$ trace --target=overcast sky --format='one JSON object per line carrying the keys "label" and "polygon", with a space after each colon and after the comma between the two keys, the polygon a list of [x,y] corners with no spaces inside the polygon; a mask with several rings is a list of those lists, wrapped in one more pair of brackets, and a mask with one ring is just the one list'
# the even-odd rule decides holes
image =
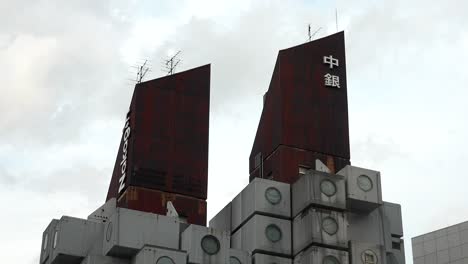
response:
{"label": "overcast sky", "polygon": [[407,263],[412,264],[410,237],[468,220],[467,172],[468,154],[467,87],[468,71],[468,2],[461,0],[430,1],[424,0],[327,1],[201,0],[144,1],[136,0],[9,0],[0,0],[0,189],[2,234],[0,244],[3,263],[38,263],[42,233],[51,219],[66,215],[84,218],[104,202],[133,88],[131,78],[135,77],[133,66],[145,59],[151,60],[151,70],[147,79],[165,75],[160,71],[162,60],[177,50],[182,50],[180,71],[208,63],[212,64],[208,218],[212,217],[248,183],[248,159],[261,111],[263,94],[268,87],[278,51],[307,41],[307,24],[311,22],[313,30],[322,26],[317,38],[336,32],[335,8],[339,8],[338,28],[346,34],[350,131],[352,165],[381,171],[384,200],[402,204],[406,247]]}

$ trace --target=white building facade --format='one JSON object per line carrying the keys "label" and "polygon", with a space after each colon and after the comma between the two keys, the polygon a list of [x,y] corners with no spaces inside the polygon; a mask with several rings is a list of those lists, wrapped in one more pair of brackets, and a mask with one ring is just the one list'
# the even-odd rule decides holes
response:
{"label": "white building facade", "polygon": [[413,264],[468,264],[468,221],[462,223],[438,230],[412,238],[412,242]]}

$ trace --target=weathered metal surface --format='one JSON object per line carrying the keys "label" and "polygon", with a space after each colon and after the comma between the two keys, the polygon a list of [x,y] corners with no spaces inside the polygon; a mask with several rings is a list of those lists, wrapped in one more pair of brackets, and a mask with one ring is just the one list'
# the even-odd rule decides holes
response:
{"label": "weathered metal surface", "polygon": [[[278,147],[282,145],[336,158],[340,158],[349,161],[350,157],[347,100],[346,71],[344,36],[343,31],[330,36],[294,47],[280,51],[276,63],[269,89],[264,98],[264,106],[257,132],[250,156],[250,174],[259,166],[260,162],[255,162],[255,157],[261,153],[264,162]],[[325,86],[325,74],[331,74],[339,77],[340,88]],[[325,56],[331,55],[339,61],[339,65],[332,68],[323,61]],[[295,175],[285,175],[284,179]]]}
{"label": "weathered metal surface", "polygon": [[89,215],[87,219],[92,221],[103,222],[107,222],[110,217],[111,216],[115,213],[117,205],[115,200],[117,199],[113,198],[109,200],[105,203],[105,204],[101,206]]}
{"label": "weathered metal surface", "polygon": [[325,259],[330,257],[330,256],[338,260],[337,264],[348,264],[348,260],[349,256],[348,252],[340,250],[336,250],[322,247],[312,246],[294,257],[294,264],[302,264],[319,263],[317,264],[324,263],[332,263],[334,262],[329,262]]}
{"label": "weathered metal surface", "polygon": [[350,263],[355,264],[363,263],[364,264],[387,264],[385,256],[385,251],[382,245],[378,245],[369,243],[362,243],[354,241],[350,241],[351,248],[350,253]]}
{"label": "weathered metal surface", "polygon": [[347,203],[348,209],[356,211],[369,212],[383,204],[382,197],[382,193],[380,176],[380,172],[349,165],[336,173],[346,177]]}
{"label": "weathered metal surface", "polygon": [[175,218],[148,213],[122,208],[118,208],[115,214],[111,216],[105,227],[103,239],[103,255],[125,258],[133,257],[143,246],[147,245],[173,249],[179,249],[179,244],[180,222]]}
{"label": "weathered metal surface", "polygon": [[50,264],[51,260],[50,259],[50,253],[52,250],[53,246],[54,236],[57,224],[59,223],[59,220],[55,219],[53,219],[46,228],[43,233],[40,257],[40,263],[43,264]]}
{"label": "weathered metal surface", "polygon": [[402,205],[388,202],[383,202],[384,219],[385,227],[386,231],[390,233],[392,235],[390,236],[402,237],[404,233],[403,234],[402,214],[401,210],[401,206]]}
{"label": "weathered metal surface", "polygon": [[121,259],[112,257],[95,255],[89,255],[80,263],[83,264],[130,264],[132,260],[128,259]]}
{"label": "weathered metal surface", "polygon": [[344,249],[348,248],[348,241],[347,232],[348,224],[346,218],[346,214],[342,212],[311,208],[294,218],[293,223],[293,254],[296,255],[310,245],[319,245]]}
{"label": "weathered metal surface", "polygon": [[346,199],[345,180],[343,176],[321,172],[313,170],[310,170],[292,185],[292,206],[293,218],[307,207],[312,206],[327,207],[336,210],[346,210]]}
{"label": "weathered metal surface", "polygon": [[258,253],[257,253],[253,255],[253,263],[258,264],[273,264],[271,263],[280,264],[291,264],[292,262],[292,260],[288,258],[281,257],[269,255]]}
{"label": "weathered metal surface", "polygon": [[207,199],[207,183],[209,119],[210,85],[210,64],[194,69],[142,83],[136,85],[124,129],[108,193],[107,200],[114,197],[118,198],[128,186],[136,186],[193,196],[202,199]]}
{"label": "weathered metal surface", "polygon": [[[291,215],[291,204],[290,185],[285,183],[264,179],[256,178],[245,187],[240,194],[235,197],[232,202],[232,218],[231,231],[233,232],[247,220],[251,216],[256,213],[282,218],[290,219]],[[269,197],[270,192],[274,197]],[[271,200],[272,198],[277,200]]]}
{"label": "weathered metal surface", "polygon": [[[253,254],[257,253],[262,253],[285,256],[291,256],[291,243],[292,239],[291,228],[291,220],[280,219],[261,215],[255,215],[244,224],[232,236],[232,243],[231,247],[244,250],[250,252]],[[279,235],[276,241],[268,237],[269,230],[275,231],[276,230]]]}
{"label": "weathered metal surface", "polygon": [[167,203],[171,202],[174,207],[181,218],[185,219],[188,223],[206,226],[207,205],[205,200],[195,198],[188,196],[164,192],[156,190],[130,186],[125,191],[117,202],[117,206],[134,210],[153,213],[161,215],[166,215],[167,211]]}
{"label": "weathered metal surface", "polygon": [[102,241],[104,228],[104,224],[77,218],[65,216],[63,216],[58,222],[55,228],[50,253],[50,264],[79,264],[88,254],[100,254],[102,251]]}
{"label": "weathered metal surface", "polygon": [[[187,253],[187,258],[189,263],[212,264],[229,263],[229,258],[230,238],[228,232],[205,227],[195,225],[191,225],[181,233],[181,250],[186,251]],[[218,249],[209,253],[204,250],[208,249],[212,250],[213,248],[207,246],[214,246],[217,244]],[[203,243],[203,239],[209,239],[212,243]]]}
{"label": "weathered metal surface", "polygon": [[368,213],[362,214],[364,213],[349,212],[347,214],[349,226],[348,227],[348,239],[354,241],[358,242],[374,244],[381,245],[389,244],[391,247],[391,237],[390,233],[385,234],[384,223],[384,219],[382,215],[383,211],[381,208],[378,208]]}
{"label": "weathered metal surface", "polygon": [[251,172],[250,177],[250,181],[257,177],[260,178],[264,178],[287,183],[292,184],[298,180],[300,176],[299,173],[299,167],[303,167],[309,169],[316,169],[316,160],[318,159],[330,169],[331,173],[335,173],[351,163],[348,161],[350,160],[337,157],[309,151],[302,149],[281,145],[276,148],[271,154],[264,159],[262,165]]}
{"label": "weathered metal surface", "polygon": [[209,222],[209,227],[212,228],[219,230],[226,231],[230,234],[231,234],[231,229],[232,209],[232,204],[230,201],[226,206],[213,217]]}
{"label": "weathered metal surface", "polygon": [[138,253],[134,258],[132,258],[131,264],[153,264],[164,263],[183,264],[187,264],[187,255],[185,252],[173,250],[164,249],[156,247],[150,246],[144,246]]}
{"label": "weathered metal surface", "polygon": [[[230,248],[229,251],[230,262],[228,262],[232,264],[236,263],[247,264],[251,264],[252,262],[252,258],[250,253],[246,251],[237,249]],[[237,259],[239,262],[234,261]],[[233,261],[230,260],[233,259]]]}

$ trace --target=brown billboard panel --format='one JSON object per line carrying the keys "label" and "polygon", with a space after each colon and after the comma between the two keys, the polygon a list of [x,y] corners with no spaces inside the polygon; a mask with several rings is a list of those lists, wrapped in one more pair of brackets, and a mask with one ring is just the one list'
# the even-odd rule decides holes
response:
{"label": "brown billboard panel", "polygon": [[128,186],[135,186],[191,196],[202,199],[207,199],[208,158],[209,116],[210,88],[210,64],[153,80],[140,83],[136,85],[127,117],[108,193],[107,199],[120,196]]}
{"label": "brown billboard panel", "polygon": [[249,160],[249,167],[251,175],[280,145],[346,160],[350,159],[346,73],[346,60],[345,55],[344,32],[340,32],[330,36],[280,51],[276,63],[268,91],[265,95],[263,109]]}

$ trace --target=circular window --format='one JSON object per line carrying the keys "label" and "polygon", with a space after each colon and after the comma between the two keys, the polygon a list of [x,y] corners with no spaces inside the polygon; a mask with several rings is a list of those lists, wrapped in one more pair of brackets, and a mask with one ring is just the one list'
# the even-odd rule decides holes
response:
{"label": "circular window", "polygon": [[242,264],[242,263],[237,257],[231,256],[230,259],[230,264]]}
{"label": "circular window", "polygon": [[322,220],[322,229],[327,233],[330,235],[333,235],[337,233],[338,229],[338,225],[335,219],[331,217],[327,217]]}
{"label": "circular window", "polygon": [[112,226],[112,222],[109,222],[107,226],[106,235],[106,241],[109,242],[112,236],[113,227]]}
{"label": "circular window", "polygon": [[282,233],[280,229],[277,225],[273,224],[271,224],[266,227],[265,232],[267,239],[271,241],[272,242],[277,242],[281,240],[282,238]]}
{"label": "circular window", "polygon": [[56,230],[54,234],[53,247],[55,249],[57,245],[58,235],[58,231]]}
{"label": "circular window", "polygon": [[170,257],[164,256],[162,257],[161,257],[157,260],[156,264],[175,264],[175,263]]}
{"label": "circular window", "polygon": [[214,255],[218,253],[220,248],[220,244],[219,240],[215,237],[211,235],[207,235],[201,239],[201,246],[204,252],[210,255]]}
{"label": "circular window", "polygon": [[43,244],[43,249],[44,251],[47,247],[48,241],[48,233],[46,233],[44,237]]}
{"label": "circular window", "polygon": [[357,184],[360,189],[366,192],[372,190],[373,186],[372,180],[366,175],[360,175],[357,179]]}
{"label": "circular window", "polygon": [[269,203],[273,204],[274,205],[279,204],[282,198],[281,194],[279,190],[273,187],[270,187],[266,189],[265,193],[265,197]]}
{"label": "circular window", "polygon": [[329,255],[325,257],[324,256],[324,260],[323,258],[322,264],[340,264],[340,261],[334,256]]}
{"label": "circular window", "polygon": [[378,259],[377,256],[372,250],[368,249],[364,251],[363,251],[361,255],[361,259],[363,264],[376,264],[378,263]]}
{"label": "circular window", "polygon": [[320,184],[320,188],[321,192],[325,194],[325,195],[330,197],[336,194],[336,187],[335,183],[329,180],[323,180]]}

